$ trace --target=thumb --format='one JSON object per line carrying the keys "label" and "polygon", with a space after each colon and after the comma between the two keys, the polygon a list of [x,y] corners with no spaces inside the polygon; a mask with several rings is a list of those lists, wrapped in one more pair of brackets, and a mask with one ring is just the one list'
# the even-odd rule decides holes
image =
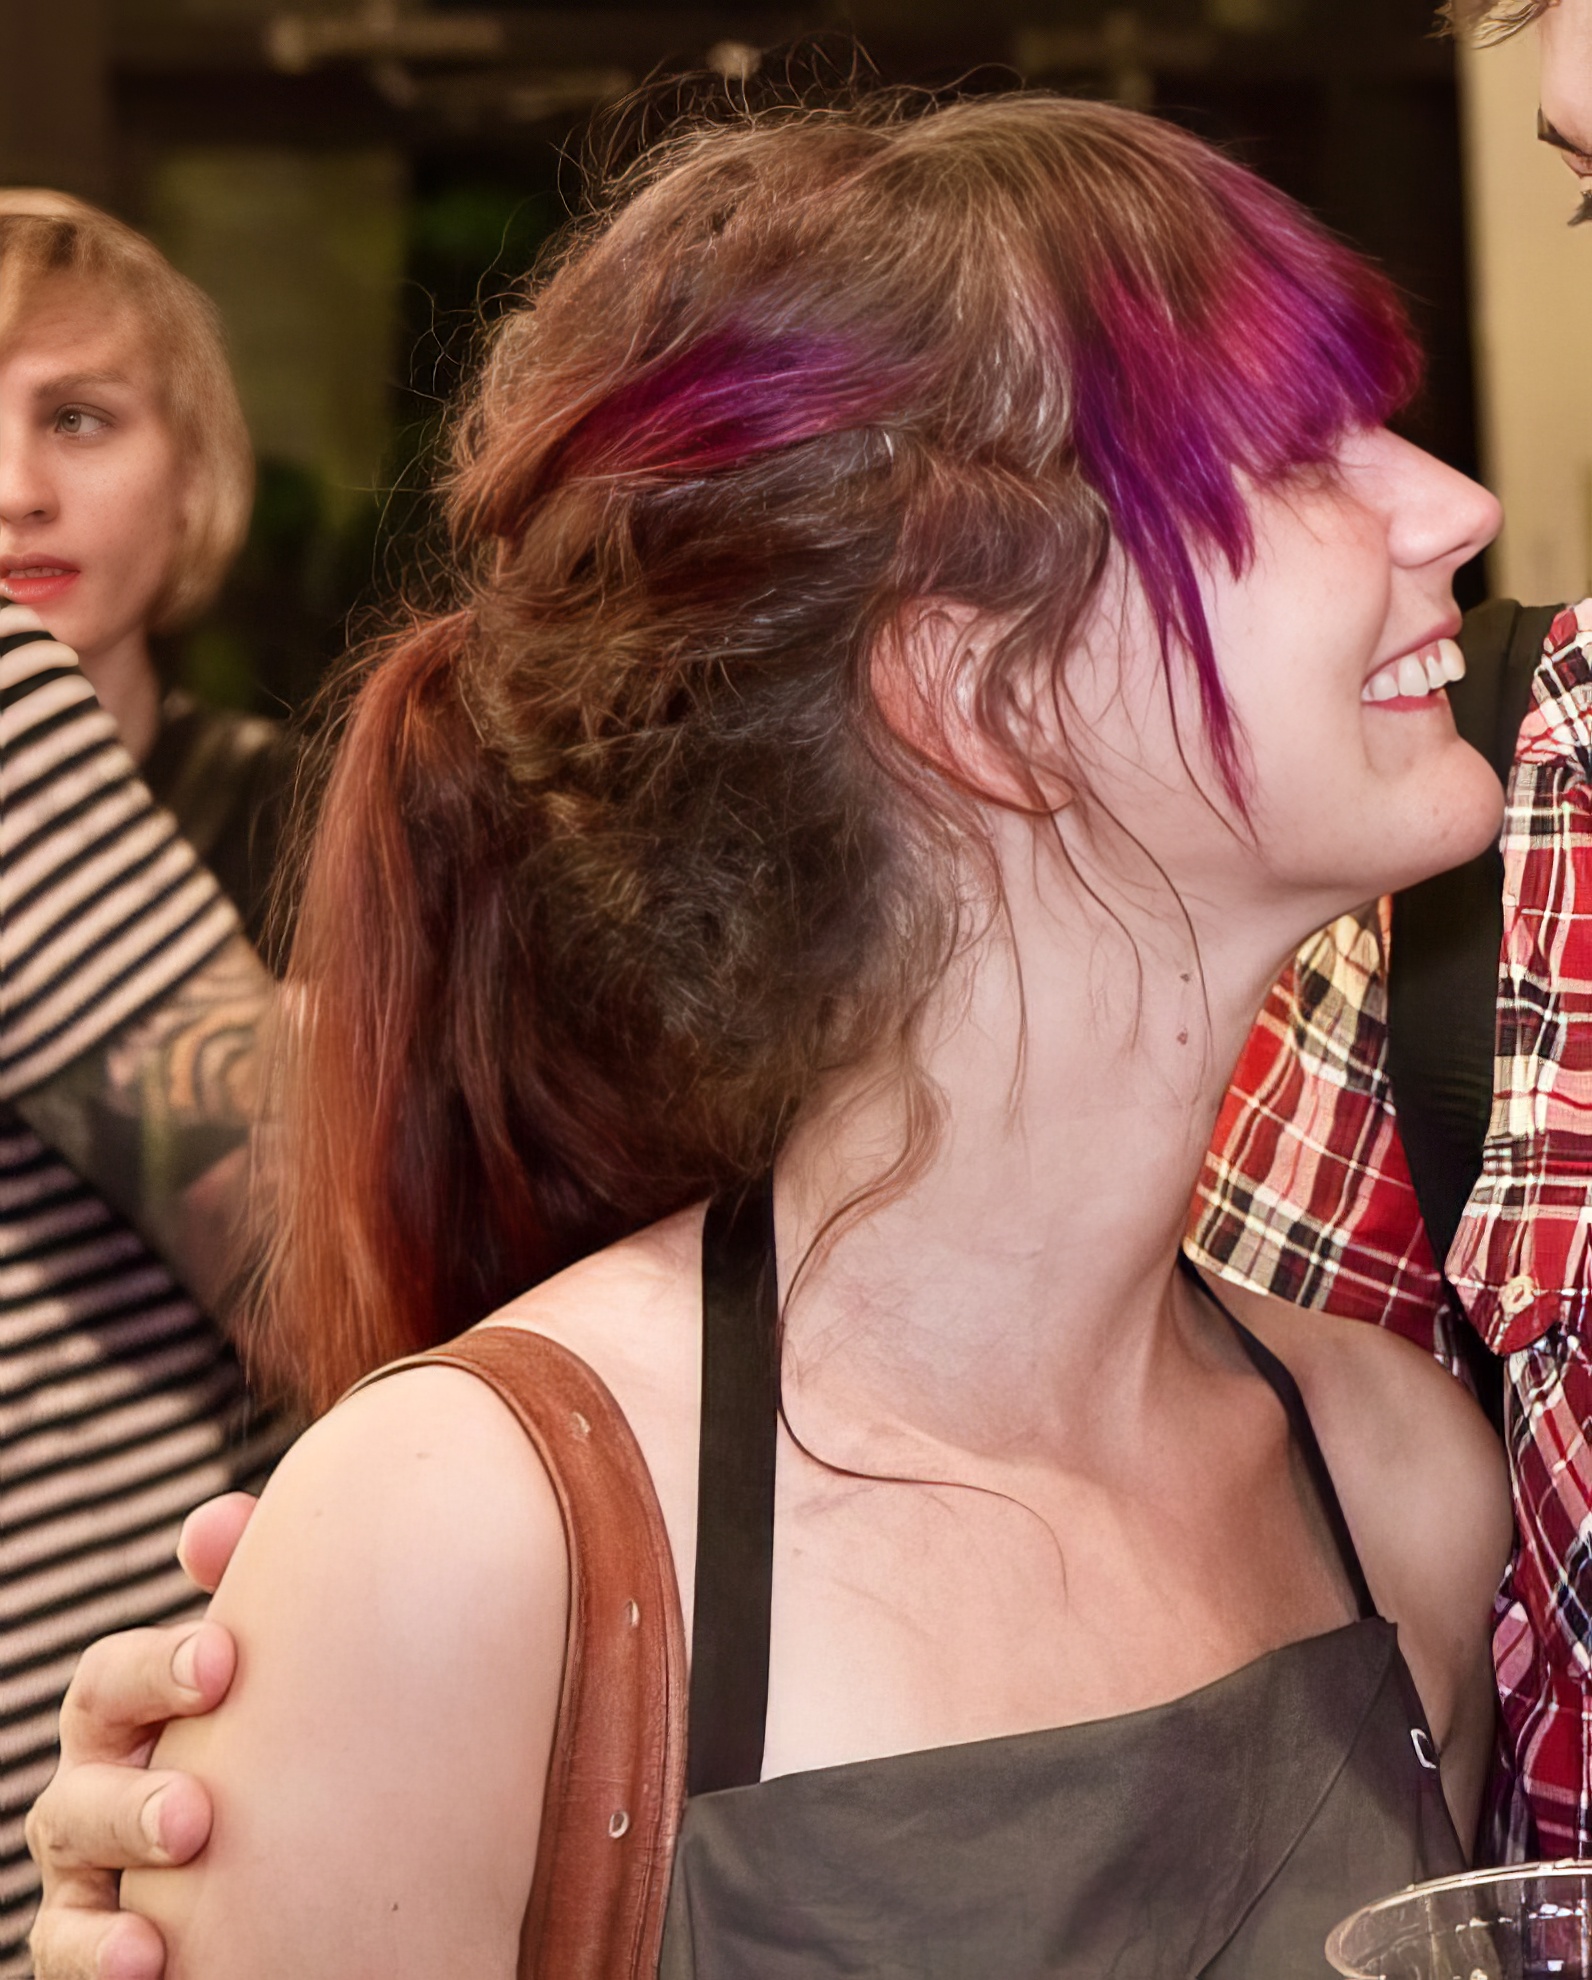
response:
{"label": "thumb", "polygon": [[208,1501],[196,1508],[184,1522],[178,1549],[178,1559],[191,1580],[208,1593],[215,1590],[256,1507],[257,1501],[250,1493],[233,1492]]}

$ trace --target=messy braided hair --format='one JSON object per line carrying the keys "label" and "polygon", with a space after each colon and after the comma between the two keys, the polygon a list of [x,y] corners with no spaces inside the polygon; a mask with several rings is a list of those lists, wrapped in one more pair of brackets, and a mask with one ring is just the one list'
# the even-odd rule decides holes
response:
{"label": "messy braided hair", "polygon": [[450,595],[438,611],[415,612],[365,659],[320,814],[288,978],[292,1029],[280,1102],[290,1152],[274,1202],[262,1329],[317,1404],[376,1362],[445,1336],[583,1252],[759,1170],[824,1075],[891,1051],[909,1068],[914,1021],[970,925],[958,860],[971,814],[944,776],[889,733],[870,694],[870,656],[915,601],[953,598],[991,627],[971,702],[985,731],[1016,755],[1023,682],[1058,667],[1115,551],[1137,573],[1170,666],[1193,666],[1219,773],[1241,802],[1243,764],[1199,598],[1201,559],[1243,568],[1253,551],[1241,478],[1266,484],[1329,457],[1346,428],[1380,419],[1414,388],[1417,360],[1389,286],[1263,182],[1172,126],[1105,105],[1016,94],[921,108],[890,99],[839,109],[781,109],[672,132],[605,194],[495,330],[452,428]]}

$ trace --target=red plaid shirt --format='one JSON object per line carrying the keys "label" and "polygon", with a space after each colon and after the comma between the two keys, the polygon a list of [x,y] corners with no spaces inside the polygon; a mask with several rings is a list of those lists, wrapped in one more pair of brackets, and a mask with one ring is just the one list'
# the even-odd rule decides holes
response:
{"label": "red plaid shirt", "polygon": [[[1518,1788],[1497,1843],[1510,1854],[1592,1855],[1592,1224],[1592,600],[1555,620],[1519,739],[1503,834],[1505,930],[1501,953],[1494,1100],[1482,1171],[1446,1261],[1448,1278],[1481,1337],[1508,1360],[1510,1455],[1519,1544],[1497,1601],[1494,1661]],[[1196,1195],[1188,1249],[1211,1268],[1293,1302],[1393,1327],[1457,1368],[1453,1329],[1463,1323],[1436,1269],[1397,1132],[1386,1062],[1387,904],[1338,922],[1307,944],[1272,991],[1240,1061]]]}

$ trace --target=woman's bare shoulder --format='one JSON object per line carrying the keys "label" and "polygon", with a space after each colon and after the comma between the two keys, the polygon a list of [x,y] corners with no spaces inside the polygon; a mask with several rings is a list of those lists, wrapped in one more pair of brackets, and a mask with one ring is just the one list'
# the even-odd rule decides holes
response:
{"label": "woman's bare shoulder", "polygon": [[[562,1654],[568,1556],[557,1501],[541,1460],[515,1420],[482,1382],[459,1370],[424,1366],[402,1372],[352,1394],[305,1432],[277,1467],[212,1603],[212,1615],[250,1641],[264,1632],[325,1635],[317,1656],[347,1655],[354,1669],[376,1644],[395,1683],[424,1685],[434,1665],[484,1669],[496,1649],[512,1646],[521,1660],[543,1642],[553,1682]],[[385,1620],[371,1620],[372,1600]]]}
{"label": "woman's bare shoulder", "polygon": [[1500,1443],[1474,1399],[1431,1355],[1383,1327],[1301,1308],[1223,1284],[1220,1289],[1241,1317],[1289,1367],[1299,1385],[1323,1453],[1374,1583],[1379,1573],[1401,1590],[1435,1578],[1452,1590],[1459,1584],[1483,1590],[1489,1602],[1510,1549],[1511,1525],[1507,1471]]}
{"label": "woman's bare shoulder", "polygon": [[1493,1599],[1509,1557],[1513,1533],[1507,1469],[1500,1443],[1472,1396],[1431,1355],[1382,1327],[1294,1307],[1278,1300],[1221,1284],[1235,1311],[1289,1367],[1299,1385],[1379,1610],[1399,1625],[1400,1639],[1438,1737],[1479,1713],[1466,1700],[1491,1696],[1489,1648]]}
{"label": "woman's bare shoulder", "polygon": [[249,1980],[287,1971],[315,1978],[378,1970],[402,1980],[457,1970],[511,1976],[536,1843],[563,1663],[568,1561],[557,1502],[530,1442],[482,1382],[438,1366],[407,1371],[354,1394],[308,1430],[277,1468],[210,1611],[238,1640],[238,1679],[218,1712],[168,1729],[157,1761],[189,1769],[206,1781],[219,1814],[202,1869],[150,1871],[128,1878],[124,1900],[155,1919],[176,1951],[177,1971]]}

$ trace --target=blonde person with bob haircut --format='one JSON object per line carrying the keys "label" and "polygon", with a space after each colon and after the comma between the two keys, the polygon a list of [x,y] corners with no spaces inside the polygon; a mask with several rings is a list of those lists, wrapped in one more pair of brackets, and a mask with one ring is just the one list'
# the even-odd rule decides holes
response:
{"label": "blonde person with bob haircut", "polygon": [[[137,756],[154,731],[155,675],[148,651],[148,635],[179,631],[212,601],[244,540],[252,510],[253,453],[214,305],[145,238],[112,217],[61,193],[0,189],[0,359],[7,396],[38,411],[65,438],[93,443],[79,450],[87,465],[58,468],[59,486],[46,490],[9,485],[36,458],[10,435],[0,469],[6,476],[0,520],[0,592],[20,604],[47,605],[51,630],[73,650]],[[67,505],[86,482],[105,487],[105,453],[113,455],[119,495],[130,477],[144,499],[107,540],[107,518],[97,511],[80,522]],[[93,544],[77,544],[79,528],[96,531]]]}
{"label": "blonde person with bob haircut", "polygon": [[[75,1659],[102,1631],[171,1621],[192,1604],[172,1554],[182,1517],[218,1490],[261,1484],[282,1440],[274,1420],[252,1409],[233,1348],[209,1313],[224,1310],[223,1226],[231,1196],[215,1182],[208,1216],[186,1188],[242,1135],[254,1015],[270,985],[244,928],[258,931],[292,753],[278,724],[211,708],[161,686],[150,641],[187,625],[214,597],[247,532],[254,481],[250,443],[214,305],[142,236],[110,216],[58,192],[0,189],[0,1399],[0,1947],[0,1975],[21,1974],[38,1879],[24,1846],[23,1813],[56,1764],[56,1720]],[[188,1160],[184,1128],[207,1121],[201,1154]]]}

